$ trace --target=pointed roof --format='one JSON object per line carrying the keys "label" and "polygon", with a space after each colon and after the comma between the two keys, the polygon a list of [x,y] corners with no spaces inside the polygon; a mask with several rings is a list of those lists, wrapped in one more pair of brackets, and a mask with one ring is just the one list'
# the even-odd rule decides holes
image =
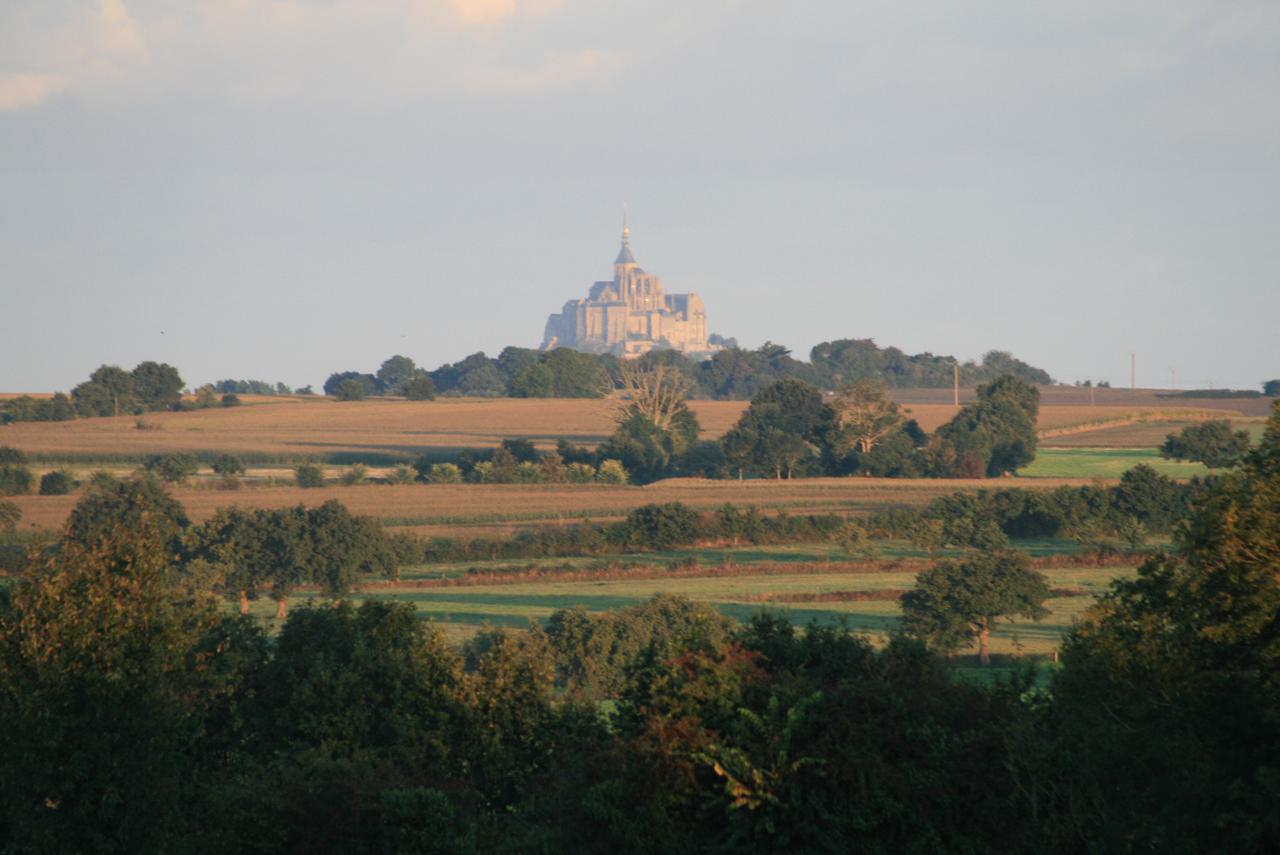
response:
{"label": "pointed roof", "polygon": [[629,245],[630,230],[627,221],[626,209],[624,205],[623,229],[621,235],[621,248],[615,260],[614,264],[625,264],[623,263],[636,264],[635,259],[631,252]]}

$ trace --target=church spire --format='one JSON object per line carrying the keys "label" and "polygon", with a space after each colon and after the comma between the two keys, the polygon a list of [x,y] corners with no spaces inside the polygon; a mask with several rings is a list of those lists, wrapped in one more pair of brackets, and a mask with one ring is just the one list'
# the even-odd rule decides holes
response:
{"label": "church spire", "polygon": [[630,232],[627,217],[627,208],[624,202],[623,221],[623,226],[621,234],[621,247],[618,255],[615,261],[615,265],[622,264],[634,264],[635,260],[631,252],[629,245]]}

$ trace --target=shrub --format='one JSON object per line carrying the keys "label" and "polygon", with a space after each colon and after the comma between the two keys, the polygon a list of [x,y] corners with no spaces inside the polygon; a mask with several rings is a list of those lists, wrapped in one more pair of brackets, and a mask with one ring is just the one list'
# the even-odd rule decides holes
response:
{"label": "shrub", "polygon": [[540,483],[544,481],[543,471],[537,463],[526,461],[520,463],[517,468],[516,475],[516,483]]}
{"label": "shrub", "polygon": [[628,483],[629,477],[627,471],[619,461],[615,460],[606,460],[601,463],[597,472],[596,479],[599,483],[614,484],[623,484]]}
{"label": "shrub", "polygon": [[73,479],[67,472],[60,470],[56,470],[45,473],[40,479],[39,488],[39,495],[68,495],[76,485]]}
{"label": "shrub", "polygon": [[439,484],[455,484],[462,483],[462,473],[460,468],[456,464],[450,463],[438,463],[431,466],[427,476],[428,483]]}
{"label": "shrub", "polygon": [[340,401],[362,401],[365,397],[365,386],[357,380],[349,379],[341,382],[338,386],[336,392],[336,398]]}
{"label": "shrub", "polygon": [[649,504],[638,507],[628,513],[626,525],[628,544],[660,550],[693,542],[699,535],[699,516],[695,511],[679,502],[661,504]]}
{"label": "shrub", "polygon": [[28,493],[31,489],[34,477],[30,470],[24,466],[16,464],[5,464],[0,466],[0,495],[8,496]]}
{"label": "shrub", "polygon": [[397,485],[405,485],[413,483],[416,479],[416,473],[413,468],[405,464],[399,464],[387,472],[384,477],[387,483]]}
{"label": "shrub", "polygon": [[19,450],[10,446],[0,446],[0,465],[24,465],[27,461],[25,454]]}
{"label": "shrub", "polygon": [[242,405],[241,399],[234,393],[229,393],[222,396],[219,404],[223,407],[233,407]]}
{"label": "shrub", "polygon": [[5,532],[12,533],[16,528],[18,522],[23,514],[17,504],[7,501],[0,501],[0,532]]}
{"label": "shrub", "polygon": [[565,479],[571,483],[590,483],[596,480],[596,470],[589,463],[575,462],[568,464],[565,468]]}
{"label": "shrub", "polygon": [[433,400],[436,396],[436,387],[430,378],[426,376],[420,376],[412,379],[405,383],[403,389],[406,399],[414,401]]}
{"label": "shrub", "polygon": [[182,483],[199,469],[198,461],[193,455],[182,453],[170,453],[150,456],[144,461],[144,469],[156,475],[168,483]]}
{"label": "shrub", "polygon": [[221,476],[236,476],[245,473],[245,466],[238,457],[227,453],[223,453],[216,456],[211,463],[211,468],[214,473]]}
{"label": "shrub", "polygon": [[324,474],[322,468],[314,464],[303,464],[295,467],[294,472],[295,479],[297,486],[304,488],[318,488],[324,486]]}
{"label": "shrub", "polygon": [[347,469],[341,474],[339,479],[341,484],[348,486],[363,484],[367,476],[367,471],[366,467],[360,464],[355,464]]}

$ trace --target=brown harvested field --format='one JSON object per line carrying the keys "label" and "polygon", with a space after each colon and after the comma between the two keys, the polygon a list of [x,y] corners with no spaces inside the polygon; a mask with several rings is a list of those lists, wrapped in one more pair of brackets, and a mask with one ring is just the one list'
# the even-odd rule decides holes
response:
{"label": "brown harvested field", "polygon": [[[454,398],[423,402],[396,400],[343,403],[320,397],[272,398],[247,398],[246,406],[48,423],[19,423],[5,427],[0,435],[4,443],[41,456],[71,455],[82,459],[97,454],[115,458],[169,451],[221,451],[302,458],[341,452],[379,452],[411,456],[432,449],[494,446],[504,438],[524,437],[543,447],[553,447],[558,437],[593,445],[612,432],[612,405],[609,401],[574,399],[476,399]],[[735,422],[746,403],[697,401],[691,403],[708,438],[720,436]],[[139,430],[139,420],[149,428]]]}
{"label": "brown harvested field", "polygon": [[[1177,433],[1197,422],[1192,420],[1153,420],[1105,426],[1095,429],[1042,437],[1042,445],[1046,447],[1077,448],[1158,448],[1170,433]],[[1261,419],[1255,417],[1246,419],[1230,418],[1233,429],[1250,431],[1256,441],[1263,428]],[[1227,417],[1219,414],[1212,417],[1221,418]]]}
{"label": "brown harvested field", "polygon": [[[476,399],[450,398],[426,402],[383,400],[344,403],[318,397],[246,397],[246,406],[176,413],[161,413],[49,423],[19,423],[0,428],[0,442],[45,460],[100,461],[138,460],[148,454],[173,451],[233,453],[281,461],[311,458],[324,459],[335,454],[380,454],[410,459],[422,453],[494,446],[504,438],[523,437],[543,448],[552,447],[558,438],[591,445],[612,432],[610,401],[573,399]],[[1212,411],[1182,407],[1122,406],[1092,407],[1064,403],[1041,408],[1041,427],[1045,431],[1127,419],[1185,419],[1231,415],[1230,410]],[[740,401],[691,401],[706,438],[717,438],[731,427],[747,404]],[[906,408],[925,430],[934,431],[956,412],[949,403],[909,403]]]}
{"label": "brown harvested field", "polygon": [[[391,525],[403,525],[421,533],[462,535],[464,529],[477,528],[476,536],[500,532],[504,527],[616,517],[641,504],[678,501],[706,510],[728,503],[795,512],[831,512],[860,513],[890,505],[916,505],[961,488],[1007,486],[1041,489],[1088,482],[1078,480],[1032,479],[1009,482],[926,479],[820,478],[816,479],[724,481],[673,479],[642,487],[601,485],[391,485],[331,486],[315,489],[288,487],[247,488],[234,492],[185,487],[173,491],[194,521],[205,520],[219,508],[235,504],[276,509],[298,504],[317,505],[329,499],[339,499],[355,513],[374,516]],[[61,526],[81,494],[63,496],[19,496],[12,499],[22,509],[22,528],[52,529]]]}

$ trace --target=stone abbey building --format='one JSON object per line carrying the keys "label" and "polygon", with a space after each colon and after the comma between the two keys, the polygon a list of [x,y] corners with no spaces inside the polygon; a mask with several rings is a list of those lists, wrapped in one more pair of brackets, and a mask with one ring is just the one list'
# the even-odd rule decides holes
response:
{"label": "stone abbey building", "polygon": [[721,347],[709,343],[705,310],[701,298],[694,294],[665,294],[660,278],[639,268],[629,246],[630,233],[624,219],[620,250],[615,260],[613,280],[595,282],[586,298],[568,301],[560,313],[551,315],[547,321],[542,349],[565,347],[595,353],[611,352],[623,356],[637,356],[654,349],[673,349],[696,357],[708,355]]}

